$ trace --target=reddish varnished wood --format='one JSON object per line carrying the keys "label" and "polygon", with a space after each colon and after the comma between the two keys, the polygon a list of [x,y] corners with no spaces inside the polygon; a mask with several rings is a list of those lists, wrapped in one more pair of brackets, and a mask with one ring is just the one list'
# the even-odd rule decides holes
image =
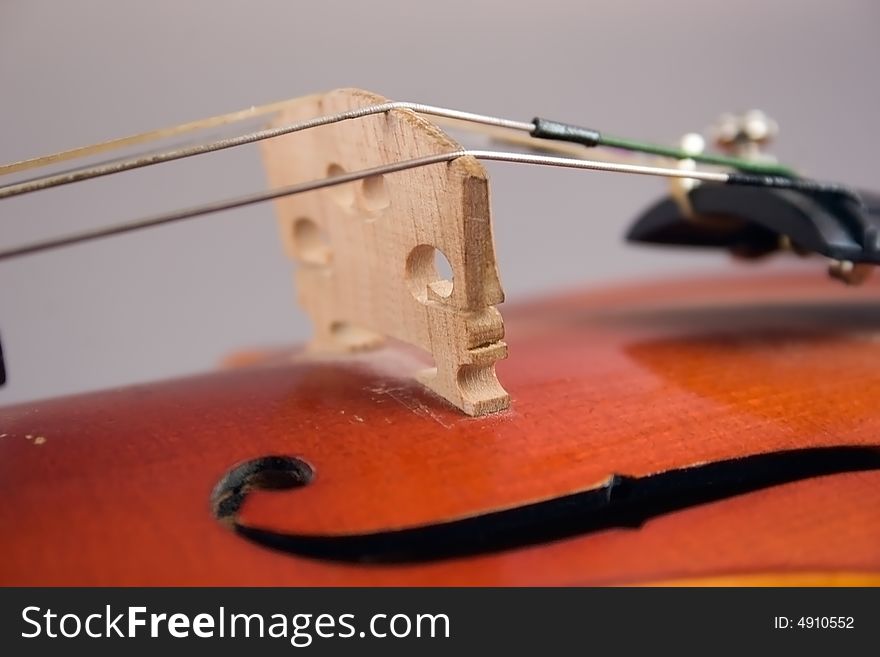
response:
{"label": "reddish varnished wood", "polygon": [[212,519],[208,501],[213,484],[235,463],[266,454],[298,454],[316,467],[316,481],[299,491],[254,493],[242,510],[245,522],[287,531],[345,533],[420,524],[555,496],[597,483],[613,472],[641,475],[700,462],[786,448],[842,444],[880,444],[880,285],[849,290],[816,274],[714,279],[572,295],[504,310],[511,356],[498,370],[513,399],[512,411],[483,419],[466,418],[404,377],[414,357],[393,349],[348,360],[275,362],[187,379],[6,408],[0,411],[0,520],[4,529],[0,577],[2,584],[576,584],[645,582],[769,573],[880,573],[880,472],[835,475],[784,485],[657,518],[638,530],[621,529],[493,555],[411,566],[338,565],[277,554],[237,537]]}

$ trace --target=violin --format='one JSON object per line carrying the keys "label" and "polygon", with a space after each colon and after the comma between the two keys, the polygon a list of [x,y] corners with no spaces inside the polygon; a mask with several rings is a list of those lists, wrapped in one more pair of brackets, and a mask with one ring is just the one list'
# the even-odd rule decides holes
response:
{"label": "violin", "polygon": [[[867,276],[879,259],[880,202],[874,194],[800,176],[759,150],[773,124],[755,114],[722,124],[723,152],[710,152],[692,135],[676,148],[635,141],[556,121],[523,122],[386,99],[359,90],[340,90],[1,167],[4,176],[37,169],[51,172],[0,186],[0,199],[259,141],[270,190],[22,246],[2,246],[0,258],[14,258],[263,201],[276,203],[281,238],[295,268],[299,301],[316,326],[310,345],[242,352],[207,374],[0,408],[0,518],[7,529],[0,579],[6,585],[880,585],[880,376],[876,367],[880,286]],[[634,242],[724,249],[749,262],[777,252],[825,261],[830,271],[735,272],[699,279],[655,281],[553,295],[524,303],[505,303],[494,250],[485,160],[669,178],[669,193],[634,221],[627,237]],[[271,121],[258,131],[154,150],[158,143],[256,117]],[[444,131],[453,127],[484,131],[518,151],[464,149]],[[68,167],[122,147],[152,147],[137,156]]]}

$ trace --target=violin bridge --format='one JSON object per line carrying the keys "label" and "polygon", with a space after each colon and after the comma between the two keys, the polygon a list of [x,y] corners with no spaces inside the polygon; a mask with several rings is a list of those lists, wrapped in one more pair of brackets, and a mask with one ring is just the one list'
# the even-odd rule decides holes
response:
{"label": "violin bridge", "polygon": [[[350,352],[378,347],[388,337],[422,348],[432,356],[435,367],[415,374],[419,381],[469,415],[478,416],[503,410],[509,407],[509,396],[497,380],[494,363],[507,355],[502,317],[495,306],[503,301],[491,229],[487,173],[475,158],[467,156],[443,163],[368,178],[309,193],[281,198],[276,201],[281,236],[288,256],[297,263],[295,278],[299,301],[313,322],[315,334],[310,346],[313,352]],[[262,141],[262,152],[270,184],[275,187],[357,171],[388,163],[462,149],[436,126],[409,110],[398,109]],[[347,89],[303,98],[286,108],[275,120],[280,125],[388,101],[365,91]],[[444,258],[452,275],[444,275],[438,265]]]}

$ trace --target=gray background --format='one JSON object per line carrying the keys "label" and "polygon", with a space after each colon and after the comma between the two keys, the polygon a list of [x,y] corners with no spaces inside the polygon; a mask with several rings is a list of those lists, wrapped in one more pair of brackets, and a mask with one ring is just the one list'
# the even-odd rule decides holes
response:
{"label": "gray background", "polygon": [[[239,2],[152,0],[145,2],[0,0],[0,161],[10,161],[288,97],[343,86],[360,86],[389,96],[526,119],[538,114],[585,123],[613,132],[668,141],[709,124],[719,112],[760,106],[783,125],[775,153],[813,175],[880,187],[876,172],[880,6],[876,1],[786,2],[676,0],[663,2],[467,1],[401,2],[261,1]],[[308,335],[308,321],[294,305],[289,266],[279,249],[271,206],[265,205],[0,264],[0,326],[11,379],[0,395],[4,403],[204,370],[236,348],[288,343]],[[491,164],[497,247],[508,303],[553,289],[664,274],[699,273],[732,266],[724,256],[626,247],[620,237],[631,218],[665,189],[658,180]],[[261,188],[265,184],[255,148],[239,149],[0,203],[0,244],[7,245]]]}

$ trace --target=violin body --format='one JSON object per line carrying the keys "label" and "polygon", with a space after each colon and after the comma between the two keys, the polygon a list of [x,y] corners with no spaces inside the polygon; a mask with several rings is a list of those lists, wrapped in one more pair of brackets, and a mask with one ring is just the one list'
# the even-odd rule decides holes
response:
{"label": "violin body", "polygon": [[235,466],[268,457],[294,457],[310,467],[309,481],[295,489],[239,484],[236,523],[279,534],[338,536],[394,532],[548,500],[599,485],[613,474],[640,477],[703,463],[810,447],[880,446],[880,285],[846,288],[817,274],[735,275],[570,294],[503,308],[510,355],[496,370],[512,399],[511,410],[479,418],[468,417],[408,377],[422,355],[397,345],[355,355],[321,357],[296,349],[240,357],[238,366],[201,376],[8,407],[0,411],[0,518],[5,530],[0,582],[18,585],[575,585],[683,583],[875,583],[880,582],[880,469],[807,477],[712,501],[697,502],[639,523],[522,542],[521,546],[481,549],[479,527],[463,539],[475,544],[466,554],[380,561],[305,556],[249,539],[218,517],[216,491]]}

